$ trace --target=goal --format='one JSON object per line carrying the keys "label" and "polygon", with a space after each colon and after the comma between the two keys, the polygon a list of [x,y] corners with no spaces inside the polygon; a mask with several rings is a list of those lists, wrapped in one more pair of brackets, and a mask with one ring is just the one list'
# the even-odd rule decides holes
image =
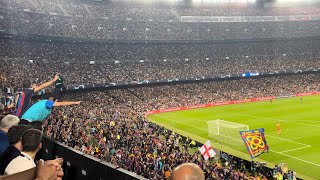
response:
{"label": "goal", "polygon": [[249,126],[244,124],[241,124],[233,122],[222,120],[214,120],[212,121],[207,121],[208,125],[208,136],[212,138],[218,140],[222,142],[229,143],[235,145],[243,145],[243,142],[238,131],[249,130]]}

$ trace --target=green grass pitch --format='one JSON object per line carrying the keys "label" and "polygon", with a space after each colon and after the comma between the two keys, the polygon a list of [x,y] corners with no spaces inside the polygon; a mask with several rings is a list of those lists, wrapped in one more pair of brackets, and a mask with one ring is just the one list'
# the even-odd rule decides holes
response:
{"label": "green grass pitch", "polygon": [[[273,100],[273,104],[267,101],[220,106],[181,111],[171,112],[149,115],[148,119],[156,123],[183,135],[188,136],[202,143],[209,139],[213,143],[213,147],[245,159],[251,160],[244,145],[240,146],[236,146],[223,142],[222,145],[216,140],[208,137],[208,128],[207,121],[219,119],[244,124],[249,125],[249,129],[261,128],[265,128],[266,139],[270,149],[269,153],[262,154],[257,160],[267,162],[267,166],[274,167],[275,164],[286,163],[290,169],[295,170],[302,179],[320,179],[320,96],[304,96],[301,104],[299,97]],[[276,129],[276,124],[279,120],[282,130],[282,134],[277,136]]]}

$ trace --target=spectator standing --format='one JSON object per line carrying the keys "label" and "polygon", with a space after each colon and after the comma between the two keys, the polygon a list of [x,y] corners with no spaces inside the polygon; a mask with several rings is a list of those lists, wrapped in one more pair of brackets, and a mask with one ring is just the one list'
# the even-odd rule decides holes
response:
{"label": "spectator standing", "polygon": [[33,97],[34,93],[39,91],[51,85],[56,81],[59,79],[59,74],[56,74],[52,80],[42,84],[39,86],[38,86],[34,84],[32,85],[30,80],[24,80],[22,84],[23,88],[23,89],[16,98],[16,103],[17,101],[16,107],[16,111],[15,115],[21,118],[22,116],[28,109],[31,105],[31,98]]}
{"label": "spectator standing", "polygon": [[51,92],[47,93],[42,97],[44,98],[33,105],[23,114],[21,123],[24,124],[38,125],[40,121],[40,124],[51,114],[53,107],[61,106],[78,105],[82,102],[81,101],[73,102],[74,101],[66,102],[56,102],[52,100],[54,100],[54,96]]}

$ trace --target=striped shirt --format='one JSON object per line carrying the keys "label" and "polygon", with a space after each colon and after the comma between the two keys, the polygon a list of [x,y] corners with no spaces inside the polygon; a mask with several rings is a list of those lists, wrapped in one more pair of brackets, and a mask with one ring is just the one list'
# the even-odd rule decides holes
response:
{"label": "striped shirt", "polygon": [[28,89],[24,89],[19,95],[18,100],[16,104],[16,111],[15,115],[20,118],[21,118],[24,113],[28,110],[31,105],[31,100],[34,94],[35,93],[33,88],[26,88]]}

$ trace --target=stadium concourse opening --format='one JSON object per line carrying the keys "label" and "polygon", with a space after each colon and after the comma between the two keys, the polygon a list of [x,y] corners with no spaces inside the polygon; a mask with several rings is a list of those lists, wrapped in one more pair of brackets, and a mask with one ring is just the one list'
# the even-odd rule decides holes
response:
{"label": "stadium concourse opening", "polygon": [[[320,179],[320,162],[318,138],[319,121],[320,63],[320,4],[318,0],[301,1],[227,0],[152,0],[148,1],[130,0],[70,0],[66,1],[56,0],[0,0],[0,125],[0,178],[17,179],[22,176],[27,179],[168,179],[196,177],[208,180],[233,179]],[[185,169],[189,170],[190,174],[180,172]]]}

